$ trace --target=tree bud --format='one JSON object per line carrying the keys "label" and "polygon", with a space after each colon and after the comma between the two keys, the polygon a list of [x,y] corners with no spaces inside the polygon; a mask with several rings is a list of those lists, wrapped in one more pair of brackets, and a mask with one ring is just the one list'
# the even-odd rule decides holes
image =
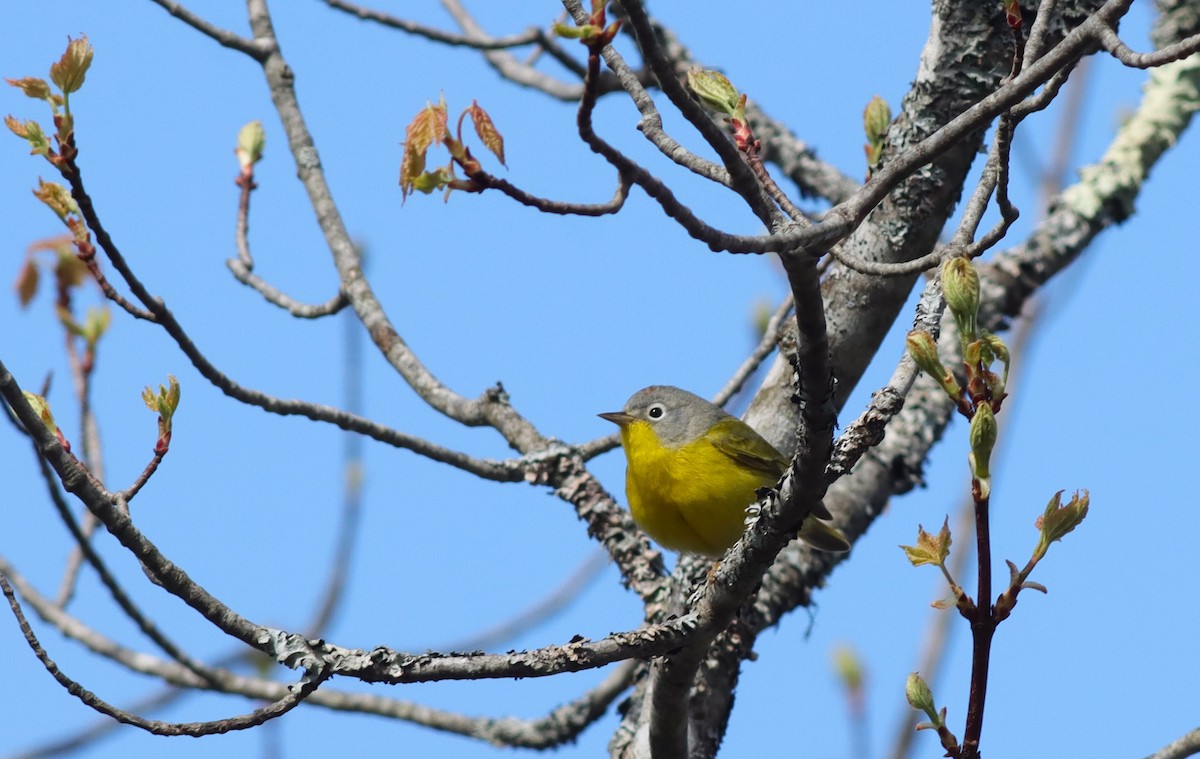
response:
{"label": "tree bud", "polygon": [[980,299],[980,287],[978,275],[973,265],[968,259],[957,256],[946,261],[942,268],[942,285],[944,296],[960,330],[964,344],[975,340],[978,333],[977,318]]}

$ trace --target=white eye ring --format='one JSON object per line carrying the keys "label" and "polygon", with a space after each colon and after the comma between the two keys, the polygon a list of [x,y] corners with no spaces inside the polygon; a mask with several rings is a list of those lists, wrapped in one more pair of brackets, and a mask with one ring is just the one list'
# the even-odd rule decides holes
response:
{"label": "white eye ring", "polygon": [[662,404],[656,403],[648,408],[647,413],[648,418],[654,420],[661,419],[665,413],[665,408]]}

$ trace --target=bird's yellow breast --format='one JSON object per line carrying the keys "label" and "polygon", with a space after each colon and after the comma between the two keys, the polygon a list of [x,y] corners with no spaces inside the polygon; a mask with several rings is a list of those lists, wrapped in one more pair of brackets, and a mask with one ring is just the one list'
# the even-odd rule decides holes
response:
{"label": "bird's yellow breast", "polygon": [[725,454],[704,437],[674,449],[662,444],[649,423],[638,420],[623,427],[621,434],[627,460],[626,493],[634,520],[652,537],[667,549],[719,557],[740,537],[744,529],[746,507],[754,502],[756,489],[773,485],[775,479],[768,473],[743,466]]}

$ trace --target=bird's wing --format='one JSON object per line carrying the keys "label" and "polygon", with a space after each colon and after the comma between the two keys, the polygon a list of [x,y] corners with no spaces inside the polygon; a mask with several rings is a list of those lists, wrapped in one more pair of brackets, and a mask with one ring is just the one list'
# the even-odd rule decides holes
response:
{"label": "bird's wing", "polygon": [[[719,422],[710,429],[708,437],[714,446],[724,454],[745,467],[762,472],[771,478],[776,480],[783,475],[789,463],[778,450],[747,425],[736,420],[730,422]],[[823,503],[817,503],[812,510],[812,516],[823,519],[831,519],[832,516]]]}

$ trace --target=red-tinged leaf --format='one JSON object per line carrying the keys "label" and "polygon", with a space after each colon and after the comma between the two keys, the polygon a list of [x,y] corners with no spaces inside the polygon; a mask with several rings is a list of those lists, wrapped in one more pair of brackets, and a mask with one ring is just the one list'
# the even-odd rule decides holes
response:
{"label": "red-tinged leaf", "polygon": [[59,61],[51,65],[50,74],[51,80],[67,95],[80,89],[84,82],[85,75],[92,61],[94,51],[85,34],[79,40],[69,39],[67,49]]}
{"label": "red-tinged leaf", "polygon": [[5,78],[7,83],[22,90],[25,95],[31,98],[41,100],[49,100],[51,96],[51,92],[48,83],[39,78],[33,77],[25,77],[17,80]]}
{"label": "red-tinged leaf", "polygon": [[79,213],[79,208],[68,190],[60,184],[53,182],[46,182],[39,178],[39,187],[32,192],[36,197],[50,208],[60,219],[66,221],[68,216]]}
{"label": "red-tinged leaf", "polygon": [[447,119],[445,103],[440,103],[436,106],[429,104],[407,125],[403,157],[400,174],[400,183],[403,197],[407,197],[414,189],[414,180],[424,172],[427,151],[433,144],[444,141],[447,135]]}
{"label": "red-tinged leaf", "polygon": [[31,302],[37,290],[39,279],[39,273],[38,268],[33,258],[27,258],[20,269],[14,284],[18,297],[20,306],[24,309]]}
{"label": "red-tinged leaf", "polygon": [[506,166],[504,151],[504,140],[496,128],[493,121],[483,108],[478,105],[477,101],[473,101],[469,111],[476,133],[485,146],[496,156],[502,165]]}
{"label": "red-tinged leaf", "polygon": [[10,114],[4,117],[4,123],[15,135],[23,139],[27,139],[28,133],[27,122],[23,124]]}

